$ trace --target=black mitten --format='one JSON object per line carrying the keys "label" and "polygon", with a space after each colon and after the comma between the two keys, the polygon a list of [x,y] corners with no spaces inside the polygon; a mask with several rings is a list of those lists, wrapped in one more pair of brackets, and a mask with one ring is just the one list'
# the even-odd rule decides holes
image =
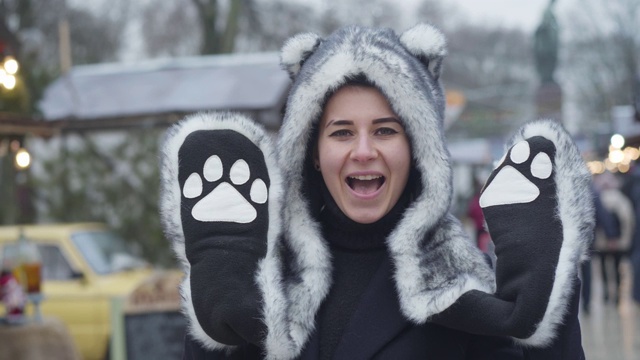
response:
{"label": "black mitten", "polygon": [[266,333],[262,312],[262,296],[256,277],[259,262],[266,256],[269,225],[269,213],[268,209],[270,180],[269,171],[263,150],[266,134],[248,119],[228,114],[207,114],[188,118],[170,131],[164,147],[162,210],[165,233],[173,240],[176,253],[184,265],[186,276],[181,288],[184,309],[189,317],[191,335],[209,348],[223,348],[227,345],[238,345],[247,343],[260,344]]}
{"label": "black mitten", "polygon": [[550,344],[557,336],[556,331],[559,325],[570,319],[565,318],[573,297],[577,296],[575,289],[579,264],[591,240],[594,223],[592,202],[590,194],[590,175],[569,135],[556,123],[545,121],[527,125],[518,135],[499,166],[492,172],[482,193],[480,201],[496,252],[496,293],[492,295],[478,291],[471,291],[463,295],[447,310],[432,319],[436,322],[473,333],[515,337],[525,344],[542,347]]}

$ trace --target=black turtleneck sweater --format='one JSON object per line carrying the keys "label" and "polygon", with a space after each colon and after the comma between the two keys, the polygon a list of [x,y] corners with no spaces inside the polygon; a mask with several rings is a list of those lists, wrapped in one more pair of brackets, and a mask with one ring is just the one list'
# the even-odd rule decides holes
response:
{"label": "black turtleneck sweater", "polygon": [[317,320],[320,350],[320,359],[331,359],[358,303],[361,296],[369,284],[372,277],[387,254],[384,241],[400,219],[408,201],[405,193],[391,211],[375,223],[369,224],[362,224],[349,219],[339,208],[325,187],[323,191],[324,207],[320,214],[320,221],[322,225],[322,233],[329,245],[332,258],[332,286],[327,297],[320,308]]}

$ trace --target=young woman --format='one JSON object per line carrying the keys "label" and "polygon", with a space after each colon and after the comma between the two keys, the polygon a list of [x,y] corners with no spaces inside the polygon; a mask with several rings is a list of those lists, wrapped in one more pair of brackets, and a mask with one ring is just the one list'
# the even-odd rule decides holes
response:
{"label": "young woman", "polygon": [[505,158],[488,180],[481,202],[496,242],[498,261],[495,274],[448,210],[451,202],[451,170],[443,134],[444,96],[438,80],[445,51],[444,37],[435,28],[421,23],[400,36],[388,30],[347,27],[324,39],[312,34],[301,34],[290,39],[282,50],[282,62],[293,80],[275,156],[266,133],[249,119],[237,114],[201,114],[189,117],[169,131],[163,152],[163,189],[161,209],[165,231],[184,267],[186,277],[181,287],[184,311],[190,322],[184,358],[293,359],[456,359],[583,358],[577,314],[577,267],[593,228],[588,172],[566,132],[557,123],[541,122],[527,125],[517,133]]}

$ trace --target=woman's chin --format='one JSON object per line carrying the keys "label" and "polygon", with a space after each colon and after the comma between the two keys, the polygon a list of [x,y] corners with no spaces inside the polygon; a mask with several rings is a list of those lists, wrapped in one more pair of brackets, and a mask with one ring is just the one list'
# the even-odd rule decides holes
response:
{"label": "woman's chin", "polygon": [[381,209],[364,209],[358,208],[360,209],[350,209],[345,212],[345,215],[355,222],[362,224],[370,224],[375,222],[379,220],[384,216],[386,212]]}

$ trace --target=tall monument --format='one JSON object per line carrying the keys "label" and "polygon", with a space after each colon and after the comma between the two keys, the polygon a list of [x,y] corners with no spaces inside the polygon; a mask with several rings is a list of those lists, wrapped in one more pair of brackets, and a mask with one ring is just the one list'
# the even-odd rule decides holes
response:
{"label": "tall monument", "polygon": [[537,116],[561,121],[562,113],[562,90],[554,78],[554,74],[558,63],[559,37],[559,27],[555,16],[552,10],[557,0],[550,0],[543,14],[542,19],[535,32],[534,39],[534,53],[535,63],[539,81],[539,86],[536,93],[536,102]]}

